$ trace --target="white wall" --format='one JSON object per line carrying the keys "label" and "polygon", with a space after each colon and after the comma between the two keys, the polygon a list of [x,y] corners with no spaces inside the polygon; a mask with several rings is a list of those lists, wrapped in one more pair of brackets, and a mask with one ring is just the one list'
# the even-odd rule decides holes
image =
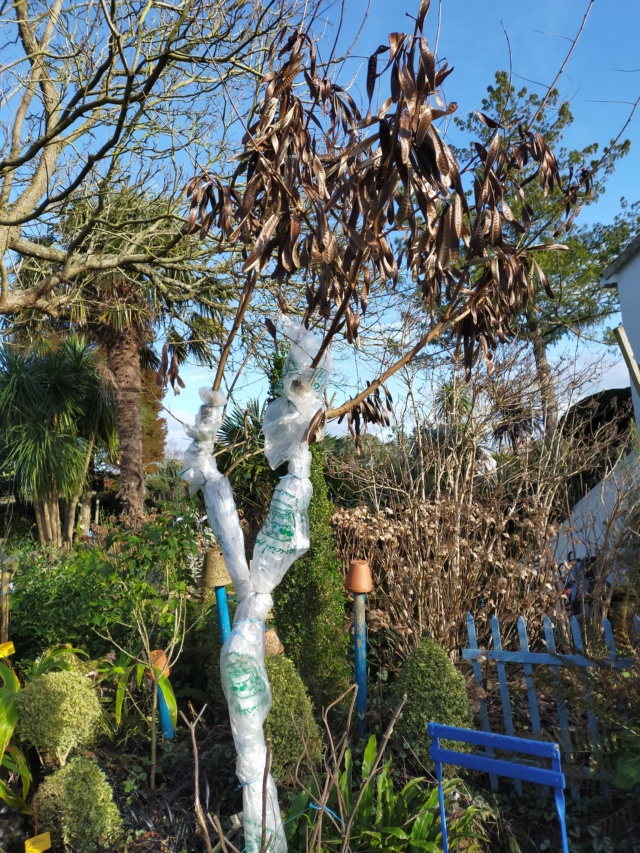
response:
{"label": "white wall", "polygon": [[557,563],[566,560],[572,551],[575,558],[594,556],[602,550],[608,551],[615,548],[617,539],[625,522],[625,497],[630,489],[637,489],[640,484],[640,467],[636,454],[632,453],[621,460],[611,473],[590,491],[573,508],[569,517],[562,525],[553,546],[554,556]]}
{"label": "white wall", "polygon": [[[622,316],[622,323],[629,339],[636,360],[640,362],[640,252],[637,252],[619,271],[612,276],[618,283],[618,290]],[[640,397],[631,383],[636,422],[640,428]]]}

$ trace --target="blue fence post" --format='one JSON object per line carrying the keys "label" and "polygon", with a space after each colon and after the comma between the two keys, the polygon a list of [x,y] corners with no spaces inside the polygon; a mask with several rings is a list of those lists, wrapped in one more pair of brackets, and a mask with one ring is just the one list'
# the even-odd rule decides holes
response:
{"label": "blue fence post", "polygon": [[[487,702],[483,695],[485,696],[481,665],[479,659],[483,656],[483,652],[478,647],[476,631],[474,618],[471,613],[467,613],[466,621],[469,644],[469,650],[463,650],[463,658],[468,659],[471,663],[475,681],[478,684],[481,691],[480,706],[480,717],[483,731],[487,732],[491,732],[488,714]],[[494,773],[490,777],[491,790],[498,791],[498,778]],[[487,749],[487,755],[493,756],[493,750]]]}
{"label": "blue fence post", "polygon": [[[505,667],[504,663],[498,658],[496,661],[496,666],[506,732],[510,736],[514,736],[515,732],[511,710],[509,693]],[[497,616],[494,614],[491,618],[491,625],[494,650],[501,653],[502,648],[499,624]],[[522,797],[522,786],[520,780],[515,780],[514,785],[518,794]]]}
{"label": "blue fence post", "polygon": [[[532,665],[528,663],[524,663],[523,668],[525,676],[525,682],[527,690],[531,722],[533,733],[538,736],[541,734],[541,728],[538,705],[537,696],[533,680],[533,669]],[[526,623],[521,615],[517,621],[517,627],[520,645],[520,650],[524,652],[529,652],[529,644]]]}
{"label": "blue fence post", "polygon": [[[594,749],[595,756],[599,759],[600,755],[598,727],[597,719],[593,709],[594,705],[593,698],[589,686],[589,676],[587,668],[583,668],[581,672],[583,684],[583,693],[586,705],[587,717],[592,745]],[[584,647],[579,624],[577,619],[574,615],[571,619],[571,631],[574,646],[578,652],[584,652]]]}
{"label": "blue fence post", "polygon": [[346,590],[352,593],[354,598],[354,632],[355,682],[357,687],[356,702],[356,729],[359,737],[363,737],[367,730],[367,675],[366,652],[366,596],[373,588],[371,570],[368,562],[364,560],[352,560],[344,583]]}

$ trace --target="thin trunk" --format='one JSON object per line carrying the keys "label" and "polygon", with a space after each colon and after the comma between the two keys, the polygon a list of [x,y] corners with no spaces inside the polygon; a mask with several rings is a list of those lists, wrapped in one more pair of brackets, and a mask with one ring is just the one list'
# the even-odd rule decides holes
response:
{"label": "thin trunk", "polygon": [[70,549],[72,545],[74,536],[76,511],[81,496],[86,484],[87,474],[92,456],[96,432],[94,431],[88,443],[84,461],[82,475],[80,481],[80,487],[75,495],[74,494],[66,504],[62,533],[62,537],[65,548]]}
{"label": "thin trunk", "polygon": [[91,523],[91,501],[92,493],[88,489],[82,496],[78,524],[77,535],[83,536],[86,535],[89,531]]}
{"label": "thin trunk", "polygon": [[39,501],[35,501],[34,506],[39,539],[41,547],[43,547],[47,544],[46,531],[46,527],[43,512],[42,503]]}
{"label": "thin trunk", "polygon": [[533,350],[542,405],[545,436],[550,439],[556,432],[558,423],[558,402],[550,366],[547,359],[546,346],[540,334],[536,333],[533,338]]}
{"label": "thin trunk", "polygon": [[115,333],[109,348],[109,365],[114,375],[116,388],[117,425],[120,449],[120,466],[121,486],[118,496],[122,502],[124,515],[141,516],[144,511],[145,488],[142,449],[141,396],[141,376],[140,353],[143,338],[135,325]]}
{"label": "thin trunk", "polygon": [[76,511],[79,500],[79,496],[74,496],[66,503],[63,524],[62,537],[63,543],[66,549],[70,549],[72,545],[73,541]]}

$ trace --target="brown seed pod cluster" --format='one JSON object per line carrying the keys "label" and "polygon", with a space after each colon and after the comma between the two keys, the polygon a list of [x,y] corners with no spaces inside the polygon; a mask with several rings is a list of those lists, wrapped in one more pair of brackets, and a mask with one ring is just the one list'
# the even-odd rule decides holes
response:
{"label": "brown seed pod cluster", "polygon": [[160,388],[166,388],[167,384],[170,383],[175,394],[180,395],[180,388],[185,389],[185,384],[179,374],[179,356],[176,346],[165,344],[162,349],[160,362],[160,366],[155,377],[156,385]]}
{"label": "brown seed pod cluster", "polygon": [[[474,160],[462,170],[439,122],[454,113],[458,105],[446,102],[440,86],[453,69],[437,61],[422,30],[430,2],[422,0],[413,34],[394,33],[370,57],[367,68],[368,114],[363,117],[349,94],[335,82],[319,75],[313,43],[305,33],[281,31],[273,51],[280,65],[266,76],[264,97],[249,120],[237,169],[228,188],[206,173],[192,179],[186,189],[191,201],[189,229],[199,223],[203,237],[215,224],[222,240],[243,245],[244,272],[258,274],[267,270],[279,284],[296,275],[305,284],[307,325],[317,316],[324,321],[325,339],[319,358],[333,336],[342,332],[349,343],[356,343],[373,287],[387,281],[396,284],[404,263],[434,320],[446,314],[447,322],[456,329],[468,371],[480,351],[489,364],[497,344],[511,337],[510,323],[534,292],[534,275],[550,294],[548,282],[534,256],[549,246],[538,244],[531,230],[533,209],[527,203],[525,166],[536,163],[535,175],[545,193],[560,192],[569,218],[590,178],[588,171],[563,185],[555,156],[542,136],[530,127],[521,126],[517,143],[506,145],[499,121],[479,115],[496,132],[488,148],[476,142]],[[389,96],[375,114],[370,111],[377,84],[389,86]],[[505,197],[518,199],[512,209]]]}
{"label": "brown seed pod cluster", "polygon": [[[377,387],[367,397],[356,404],[346,413],[348,429],[354,440],[357,449],[359,447],[361,434],[366,431],[368,424],[374,424],[388,427],[391,425],[390,414],[393,403],[392,397],[387,388],[382,385]],[[383,403],[380,391],[381,387],[385,397],[385,402]],[[344,414],[338,419],[338,423],[342,422]]]}

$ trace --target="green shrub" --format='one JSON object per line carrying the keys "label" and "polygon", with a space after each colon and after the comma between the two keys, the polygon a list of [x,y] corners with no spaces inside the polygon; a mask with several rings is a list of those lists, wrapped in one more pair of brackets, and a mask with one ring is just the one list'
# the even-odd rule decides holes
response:
{"label": "green shrub", "polygon": [[25,687],[17,696],[18,720],[17,733],[21,740],[34,746],[46,761],[56,760],[63,766],[72,748],[89,743],[95,735],[102,716],[101,707],[96,693],[87,677],[73,671],[48,672],[27,683]]}
{"label": "green shrub", "polygon": [[33,810],[38,822],[38,832],[50,832],[54,843],[62,843],[77,853],[92,853],[101,849],[113,850],[122,830],[121,819],[116,805],[113,801],[112,791],[105,775],[93,760],[83,757],[76,757],[65,767],[57,771],[47,778],[39,788],[33,800]]}
{"label": "green shrub", "polygon": [[345,616],[345,598],[342,575],[337,557],[331,522],[333,510],[323,472],[323,458],[321,449],[313,445],[312,450],[311,480],[313,487],[313,496],[309,505],[310,548],[306,555],[294,563],[274,592],[276,630],[285,648],[285,653],[295,664],[318,712],[345,691],[350,684],[349,639],[343,632]]}
{"label": "green shrub", "polygon": [[429,757],[430,739],[427,735],[427,723],[431,722],[469,728],[473,726],[473,718],[466,692],[464,676],[455,669],[446,650],[430,638],[424,638],[411,653],[403,666],[398,679],[391,693],[395,707],[404,693],[408,696],[394,733],[394,745],[403,750],[410,748],[411,753],[416,755],[420,761],[428,766],[432,766]]}
{"label": "green shrub", "polygon": [[[173,633],[173,607],[180,599],[178,594],[194,584],[189,568],[197,550],[197,535],[194,517],[185,513],[180,521],[171,512],[150,519],[138,532],[125,529],[112,534],[103,547],[81,547],[67,555],[34,555],[23,551],[13,580],[14,588],[11,597],[12,639],[24,658],[34,658],[47,648],[62,643],[69,643],[86,651],[92,659],[104,655],[113,645],[97,634],[109,635],[122,647],[129,648],[138,641],[137,631],[127,626],[135,625],[134,610],[145,610],[152,615],[147,624],[156,624],[156,633],[150,640],[157,648],[163,647]],[[172,606],[162,609],[157,601],[161,597],[168,599]]]}
{"label": "green shrub", "polygon": [[[301,777],[310,769],[310,765],[317,766],[322,758],[322,741],[319,728],[315,722],[312,703],[303,683],[291,660],[282,655],[269,655],[264,659],[272,691],[273,703],[265,723],[265,736],[272,741],[272,772],[275,778],[282,783],[293,783],[297,766],[300,761]],[[305,758],[305,745],[308,758]]]}

